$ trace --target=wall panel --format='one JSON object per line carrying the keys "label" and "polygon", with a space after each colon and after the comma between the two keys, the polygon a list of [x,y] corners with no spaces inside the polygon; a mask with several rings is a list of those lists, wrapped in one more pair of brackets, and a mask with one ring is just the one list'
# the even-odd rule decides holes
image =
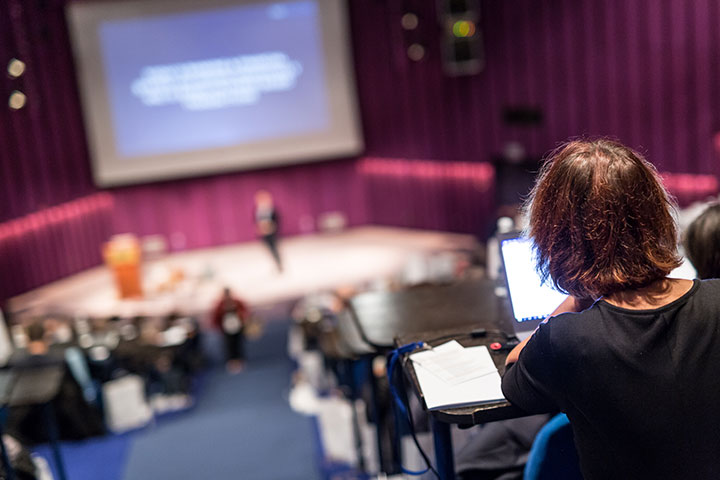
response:
{"label": "wall panel", "polygon": [[[468,161],[489,161],[510,141],[520,141],[531,156],[539,156],[567,138],[582,135],[611,135],[647,153],[650,160],[666,171],[719,174],[718,153],[712,149],[712,135],[720,129],[720,107],[717,90],[720,56],[720,39],[716,25],[719,0],[702,0],[691,5],[681,0],[610,0],[602,2],[567,0],[541,1],[532,0],[482,1],[482,28],[486,51],[486,70],[475,78],[450,78],[442,75],[438,41],[439,27],[435,19],[435,1],[405,1],[406,10],[418,12],[422,22],[418,32],[402,33],[396,2],[351,2],[355,40],[355,50],[369,155],[376,156]],[[510,126],[501,121],[505,106],[530,106],[542,108],[546,118],[540,127]],[[413,40],[426,45],[426,58],[415,63],[404,57],[404,49]]]}

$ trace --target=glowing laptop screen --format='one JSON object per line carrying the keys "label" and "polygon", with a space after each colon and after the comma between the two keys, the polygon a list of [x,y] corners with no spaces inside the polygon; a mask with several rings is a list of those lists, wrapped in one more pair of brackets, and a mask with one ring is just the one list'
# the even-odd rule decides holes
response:
{"label": "glowing laptop screen", "polygon": [[549,281],[543,285],[535,267],[535,258],[532,241],[524,237],[517,237],[501,241],[501,250],[513,313],[516,321],[521,322],[543,319],[553,312],[567,296],[554,289]]}

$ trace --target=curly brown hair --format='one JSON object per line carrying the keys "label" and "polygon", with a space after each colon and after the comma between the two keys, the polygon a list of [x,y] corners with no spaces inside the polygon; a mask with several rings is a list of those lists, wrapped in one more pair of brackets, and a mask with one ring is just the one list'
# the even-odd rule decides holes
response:
{"label": "curly brown hair", "polygon": [[677,250],[677,227],[672,214],[675,204],[664,188],[654,167],[639,154],[619,143],[608,139],[571,141],[555,150],[541,168],[537,181],[525,205],[525,211],[529,218],[528,236],[534,239],[538,270],[545,281],[550,277],[558,290],[580,298],[594,298],[644,286],[664,277],[681,263]]}

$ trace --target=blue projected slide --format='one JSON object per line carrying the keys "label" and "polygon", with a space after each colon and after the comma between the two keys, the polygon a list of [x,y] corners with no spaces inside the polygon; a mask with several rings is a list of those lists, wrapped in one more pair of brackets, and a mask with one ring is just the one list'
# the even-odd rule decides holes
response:
{"label": "blue projected slide", "polygon": [[325,73],[322,33],[317,2],[312,1],[226,7],[209,10],[104,21],[98,26],[112,121],[116,153],[119,157],[130,158],[216,148],[305,134],[328,129],[331,120]]}

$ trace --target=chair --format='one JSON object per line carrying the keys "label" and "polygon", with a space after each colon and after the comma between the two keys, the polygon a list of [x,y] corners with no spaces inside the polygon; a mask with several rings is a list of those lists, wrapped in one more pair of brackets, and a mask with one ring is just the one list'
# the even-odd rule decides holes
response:
{"label": "chair", "polygon": [[524,472],[524,480],[582,480],[582,475],[580,471],[578,458],[574,443],[572,430],[567,416],[561,413],[552,418],[538,433],[532,446]]}
{"label": "chair", "polygon": [[85,400],[89,403],[96,403],[98,399],[98,390],[91,377],[87,361],[82,351],[77,347],[69,347],[64,351],[65,360],[72,375],[82,390]]}

